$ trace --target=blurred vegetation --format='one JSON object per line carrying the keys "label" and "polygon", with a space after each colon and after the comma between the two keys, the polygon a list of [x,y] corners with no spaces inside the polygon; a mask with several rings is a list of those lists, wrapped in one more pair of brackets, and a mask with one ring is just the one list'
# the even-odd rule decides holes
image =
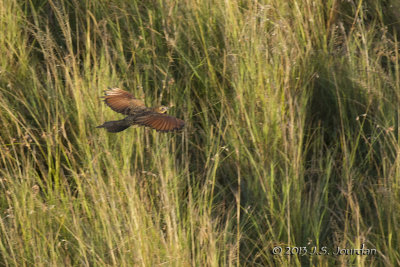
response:
{"label": "blurred vegetation", "polygon": [[[400,266],[400,233],[398,227],[400,216],[399,66],[400,3],[395,0],[336,0],[194,1],[126,1],[0,0],[0,240],[0,266],[287,266]],[[170,113],[187,121],[183,132],[162,134],[149,129],[133,127],[116,135],[94,127],[108,120],[122,118],[99,101],[104,89],[117,86],[145,100],[148,105],[164,104],[173,106]],[[377,249],[377,255],[285,255],[286,247],[327,248],[330,253],[338,248],[361,248]],[[283,248],[282,255],[272,255],[275,245]]]}

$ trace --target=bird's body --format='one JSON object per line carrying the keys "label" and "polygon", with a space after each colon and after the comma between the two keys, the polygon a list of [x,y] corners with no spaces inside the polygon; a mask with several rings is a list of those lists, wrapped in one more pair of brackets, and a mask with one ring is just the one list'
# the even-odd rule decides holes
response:
{"label": "bird's body", "polygon": [[118,88],[113,88],[105,91],[104,101],[114,111],[128,116],[123,119],[116,121],[109,121],[104,123],[103,125],[97,126],[97,128],[105,128],[110,132],[119,132],[124,130],[133,125],[140,125],[149,127],[159,131],[166,132],[178,130],[182,129],[184,126],[184,121],[165,114],[168,109],[167,107],[162,106],[154,108],[148,108],[143,101],[135,98],[130,93]]}

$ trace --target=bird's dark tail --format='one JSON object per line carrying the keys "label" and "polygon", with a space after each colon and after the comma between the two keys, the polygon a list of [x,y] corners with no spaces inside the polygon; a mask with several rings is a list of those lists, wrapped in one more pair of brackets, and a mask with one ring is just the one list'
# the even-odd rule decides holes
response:
{"label": "bird's dark tail", "polygon": [[108,121],[101,125],[96,127],[97,128],[106,128],[107,131],[110,132],[114,133],[122,131],[126,129],[131,125],[128,121],[124,120],[120,120],[116,121]]}

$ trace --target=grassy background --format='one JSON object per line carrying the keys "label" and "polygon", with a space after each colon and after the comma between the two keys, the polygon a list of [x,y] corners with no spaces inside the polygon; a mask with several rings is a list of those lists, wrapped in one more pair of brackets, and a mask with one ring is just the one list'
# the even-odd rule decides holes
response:
{"label": "grassy background", "polygon": [[[0,7],[0,266],[266,266],[270,265],[311,266],[353,265],[358,266],[400,266],[400,148],[399,129],[400,80],[399,61],[400,5],[397,0],[313,0],[217,1],[213,0],[151,1],[128,1],[2,0]],[[184,132],[163,134],[145,128],[131,128],[119,134],[112,134],[94,127],[108,120],[123,118],[104,105],[99,98],[108,86],[117,86],[144,98],[148,105],[166,104],[175,106],[170,113],[186,121]],[[362,245],[378,250],[375,256],[291,255],[271,255],[273,246],[296,247],[358,248]]]}

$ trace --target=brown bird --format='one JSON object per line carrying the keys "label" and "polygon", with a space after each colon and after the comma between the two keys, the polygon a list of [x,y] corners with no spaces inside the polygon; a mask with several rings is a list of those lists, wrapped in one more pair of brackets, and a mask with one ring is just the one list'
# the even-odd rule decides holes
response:
{"label": "brown bird", "polygon": [[142,100],[137,99],[130,93],[118,88],[111,88],[105,92],[104,101],[111,109],[117,112],[128,116],[121,120],[115,121],[108,121],[96,128],[106,128],[108,132],[119,132],[124,130],[133,125],[140,125],[149,127],[162,132],[168,132],[182,129],[184,126],[184,121],[169,115],[165,114],[167,112],[168,108],[164,106],[160,106],[155,108],[148,108]]}

